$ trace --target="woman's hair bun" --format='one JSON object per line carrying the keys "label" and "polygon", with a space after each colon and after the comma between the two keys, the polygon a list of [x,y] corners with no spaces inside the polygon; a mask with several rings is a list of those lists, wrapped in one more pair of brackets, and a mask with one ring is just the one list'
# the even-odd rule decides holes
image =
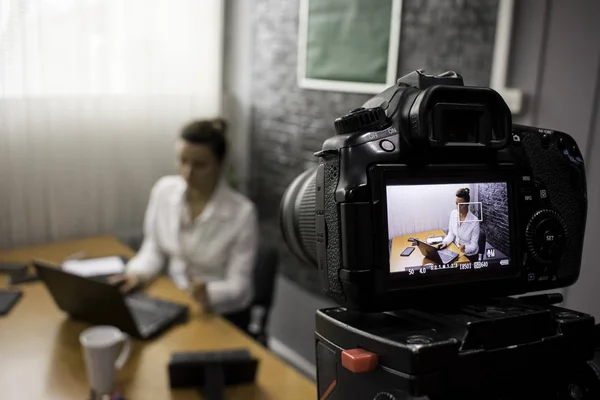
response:
{"label": "woman's hair bun", "polygon": [[465,199],[468,203],[470,200],[470,189],[468,188],[459,188],[456,192],[456,196]]}
{"label": "woman's hair bun", "polygon": [[179,137],[188,142],[195,144],[208,145],[219,162],[222,162],[226,156],[227,146],[225,133],[227,125],[226,121],[221,118],[214,118],[216,119],[196,120],[191,121],[184,126]]}
{"label": "woman's hair bun", "polygon": [[223,134],[225,134],[227,128],[227,124],[225,120],[223,118],[217,117],[212,120],[212,125],[214,129],[218,130]]}

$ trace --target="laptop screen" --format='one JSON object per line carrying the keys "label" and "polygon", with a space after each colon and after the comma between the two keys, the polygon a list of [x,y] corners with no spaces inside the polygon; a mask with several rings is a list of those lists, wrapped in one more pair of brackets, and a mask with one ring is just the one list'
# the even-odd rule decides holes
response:
{"label": "laptop screen", "polygon": [[[390,273],[402,274],[408,278],[415,276],[423,277],[434,274],[474,273],[478,270],[500,269],[510,266],[510,231],[508,185],[506,181],[491,182],[403,185],[386,185],[387,224],[390,254],[389,259]],[[415,247],[414,251],[406,250],[411,247]]]}

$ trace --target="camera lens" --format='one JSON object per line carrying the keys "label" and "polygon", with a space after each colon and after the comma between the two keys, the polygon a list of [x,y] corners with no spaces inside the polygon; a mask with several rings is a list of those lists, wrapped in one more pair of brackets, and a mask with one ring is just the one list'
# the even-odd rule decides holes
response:
{"label": "camera lens", "polygon": [[306,171],[300,175],[289,185],[284,194],[280,206],[280,219],[281,229],[285,242],[293,254],[305,262],[317,267],[316,248],[316,234],[315,217],[316,195],[315,185],[317,168],[315,167]]}

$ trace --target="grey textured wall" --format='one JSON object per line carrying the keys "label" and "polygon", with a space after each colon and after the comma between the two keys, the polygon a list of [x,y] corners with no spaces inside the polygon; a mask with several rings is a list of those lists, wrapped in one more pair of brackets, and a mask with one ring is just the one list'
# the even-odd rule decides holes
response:
{"label": "grey textured wall", "polygon": [[[509,239],[508,214],[508,204],[507,189],[505,184],[498,183],[478,184],[478,201],[482,202],[483,212],[483,220],[481,224],[481,230],[485,233],[487,242],[493,247],[499,250],[506,255],[510,254]],[[484,250],[480,248],[480,253]]]}
{"label": "grey textured wall", "polygon": [[436,73],[448,70],[455,70],[463,75],[466,84],[485,86],[489,84],[498,5],[498,0],[403,0],[398,76],[402,76],[416,69],[423,68]]}

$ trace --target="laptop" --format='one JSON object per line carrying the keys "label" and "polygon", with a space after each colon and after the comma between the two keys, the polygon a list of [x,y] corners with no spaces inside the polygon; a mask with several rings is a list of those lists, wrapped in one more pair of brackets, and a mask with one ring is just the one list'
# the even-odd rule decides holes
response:
{"label": "laptop", "polygon": [[186,322],[188,317],[188,307],[184,305],[149,297],[139,293],[128,295],[124,295],[119,288],[104,281],[80,276],[64,271],[57,265],[41,260],[34,260],[33,264],[36,270],[37,274],[47,287],[58,307],[74,318],[98,325],[113,325],[132,336],[141,339],[154,337],[174,324]]}
{"label": "laptop", "polygon": [[418,248],[425,257],[438,264],[448,264],[452,262],[458,258],[459,254],[455,252],[445,249],[439,250],[435,247],[417,239],[416,238]]}

